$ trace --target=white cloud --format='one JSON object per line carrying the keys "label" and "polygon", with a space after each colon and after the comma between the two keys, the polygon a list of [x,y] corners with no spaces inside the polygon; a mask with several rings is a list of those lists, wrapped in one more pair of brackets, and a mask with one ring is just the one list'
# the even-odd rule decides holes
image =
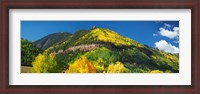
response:
{"label": "white cloud", "polygon": [[174,27],[173,29],[175,33],[176,31],[179,35],[179,27]]}
{"label": "white cloud", "polygon": [[171,39],[173,39],[177,37],[179,37],[179,27],[175,27],[174,26],[173,31],[169,30],[166,29],[162,27],[163,28],[160,28],[159,34],[163,36],[167,37]]}
{"label": "white cloud", "polygon": [[165,52],[172,53],[179,53],[179,48],[170,44],[171,43],[168,43],[164,40],[160,40],[160,41],[155,43],[155,47],[161,50],[164,50]]}

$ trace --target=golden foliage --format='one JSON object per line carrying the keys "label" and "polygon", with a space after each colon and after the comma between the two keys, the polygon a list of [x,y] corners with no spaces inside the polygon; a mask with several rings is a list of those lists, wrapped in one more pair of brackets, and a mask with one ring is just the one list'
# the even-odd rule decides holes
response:
{"label": "golden foliage", "polygon": [[36,58],[34,62],[32,62],[33,68],[33,72],[39,73],[43,72],[47,72],[47,70],[43,67],[45,67],[44,58],[45,57],[41,54],[39,54]]}
{"label": "golden foliage", "polygon": [[32,62],[33,68],[32,72],[39,73],[55,73],[60,71],[57,63],[55,59],[55,55],[53,54],[49,54],[49,55],[46,53],[43,54],[45,55],[40,54],[37,56],[34,62]]}
{"label": "golden foliage", "polygon": [[129,38],[122,36],[119,34],[115,32],[108,29],[98,28],[97,28],[93,30],[89,33],[79,39],[75,44],[77,44],[83,40],[98,40],[100,41],[113,43],[115,45],[124,45],[126,46],[135,45],[139,47],[144,47],[144,46]]}
{"label": "golden foliage", "polygon": [[158,70],[153,70],[149,73],[164,73],[162,71]]}
{"label": "golden foliage", "polygon": [[171,54],[167,54],[167,53],[161,51],[161,54],[168,59],[174,62],[179,63],[178,60],[179,62],[178,58],[177,58]]}
{"label": "golden foliage", "polygon": [[128,69],[126,69],[122,63],[118,61],[117,60],[116,64],[112,64],[108,66],[107,74],[108,73],[124,73],[128,71]]}
{"label": "golden foliage", "polygon": [[72,64],[70,65],[68,70],[66,70],[66,73],[96,73],[96,70],[92,63],[86,58],[88,57],[82,56]]}
{"label": "golden foliage", "polygon": [[102,72],[106,69],[104,67],[104,63],[105,61],[101,58],[97,58],[99,59],[95,62],[94,67],[96,68],[97,72]]}

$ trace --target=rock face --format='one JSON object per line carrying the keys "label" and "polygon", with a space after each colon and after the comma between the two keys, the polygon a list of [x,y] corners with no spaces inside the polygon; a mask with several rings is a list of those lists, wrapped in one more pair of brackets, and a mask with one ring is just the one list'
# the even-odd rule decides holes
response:
{"label": "rock face", "polygon": [[79,51],[89,51],[94,50],[100,47],[101,46],[103,45],[101,44],[83,44],[85,45],[74,46],[69,48],[64,51],[62,50],[57,51],[59,52],[54,52],[55,55],[65,53],[73,52],[78,50]]}
{"label": "rock face", "polygon": [[96,29],[96,28],[95,24],[92,28],[92,30],[95,29]]}

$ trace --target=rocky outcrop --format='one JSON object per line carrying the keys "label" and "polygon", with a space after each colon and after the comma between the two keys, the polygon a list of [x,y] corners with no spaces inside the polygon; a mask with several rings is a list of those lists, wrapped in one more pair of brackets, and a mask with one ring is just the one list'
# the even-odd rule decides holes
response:
{"label": "rocky outcrop", "polygon": [[74,46],[69,48],[64,51],[62,50],[57,51],[59,52],[54,52],[55,55],[60,54],[72,52],[79,50],[77,51],[89,51],[94,50],[100,47],[101,46],[103,45],[101,44],[83,44],[85,45]]}

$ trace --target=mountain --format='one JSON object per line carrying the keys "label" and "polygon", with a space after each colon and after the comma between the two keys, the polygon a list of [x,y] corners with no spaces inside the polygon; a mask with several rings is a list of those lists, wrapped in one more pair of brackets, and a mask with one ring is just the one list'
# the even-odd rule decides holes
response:
{"label": "mountain", "polygon": [[34,44],[38,47],[44,50],[53,45],[57,43],[63,42],[65,40],[69,38],[69,36],[73,35],[72,34],[65,32],[59,32],[61,33],[56,33],[48,35],[32,43]]}
{"label": "mountain", "polygon": [[[44,62],[40,59],[41,57],[45,58],[49,55],[55,59],[54,61],[52,58],[53,65],[57,65],[56,69],[59,65],[61,72],[70,73],[91,73],[95,72],[100,73],[153,73],[161,73],[165,72],[179,73],[179,64],[178,55],[176,54],[167,53],[161,50],[155,48],[151,48],[134,40],[127,37],[121,35],[114,31],[104,28],[95,28],[91,30],[80,30],[60,42],[53,45],[49,47],[44,51],[43,56],[35,57],[39,59],[34,62],[33,68],[36,64],[38,68],[37,62]],[[43,70],[38,72],[44,72]],[[49,71],[44,71],[47,72]]]}
{"label": "mountain", "polygon": [[91,31],[89,30],[80,30],[76,32],[72,35],[68,37],[68,39],[60,43],[56,44],[52,46],[47,49],[48,51],[52,52],[60,50],[63,50],[69,47],[74,46],[75,46],[74,43],[74,42],[80,38],[81,37],[82,37],[89,32]]}
{"label": "mountain", "polygon": [[77,46],[83,44],[104,44],[109,47],[110,47],[110,48],[114,46],[115,47],[131,46],[144,47],[144,45],[137,42],[129,38],[122,36],[119,34],[115,32],[108,29],[100,28],[95,28],[97,29],[89,30],[81,30],[77,32],[71,36],[70,37],[69,39],[60,44],[59,44],[49,47],[51,48],[46,49],[51,52],[60,50],[64,50],[72,46]]}

